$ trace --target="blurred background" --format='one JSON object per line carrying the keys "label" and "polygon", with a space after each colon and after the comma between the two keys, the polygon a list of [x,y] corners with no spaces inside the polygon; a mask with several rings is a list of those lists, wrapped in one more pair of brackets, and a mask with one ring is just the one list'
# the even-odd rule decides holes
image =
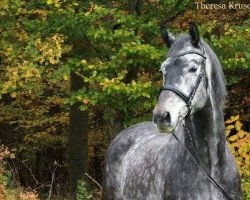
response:
{"label": "blurred background", "polygon": [[[118,1],[98,0],[0,0],[0,196],[1,200],[19,199],[23,200],[50,199],[58,200],[69,199],[100,199],[101,193],[105,152],[112,139],[123,129],[138,122],[151,120],[153,108],[156,104],[163,76],[159,70],[168,50],[160,39],[159,28],[162,24],[175,35],[187,32],[190,20],[198,24],[201,36],[213,49],[222,63],[227,83],[228,96],[225,107],[226,135],[231,149],[235,157],[241,174],[244,199],[250,199],[250,61],[250,10],[246,8],[224,9],[208,9],[199,7],[193,0],[136,0]],[[228,8],[228,1],[202,0],[203,4],[225,4]],[[248,2],[234,0],[234,4]]]}

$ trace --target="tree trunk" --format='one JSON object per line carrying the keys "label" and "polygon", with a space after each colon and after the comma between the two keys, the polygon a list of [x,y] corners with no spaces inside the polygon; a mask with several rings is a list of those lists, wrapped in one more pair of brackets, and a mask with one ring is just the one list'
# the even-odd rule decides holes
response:
{"label": "tree trunk", "polygon": [[128,0],[128,8],[129,14],[134,14],[135,12],[137,16],[140,16],[141,15],[141,11],[143,3],[143,0]]}
{"label": "tree trunk", "polygon": [[[84,174],[87,170],[87,163],[88,141],[87,129],[88,125],[88,112],[86,111],[80,111],[79,107],[80,107],[81,103],[76,103],[70,107],[70,122],[69,145],[69,158],[70,162],[69,167],[71,192],[72,198],[74,198],[77,188],[77,181],[83,179],[84,175]],[[71,92],[76,91],[86,86],[83,81],[82,78],[77,75],[73,72],[71,72]]]}
{"label": "tree trunk", "polygon": [[115,122],[111,123],[112,128],[110,138],[109,137],[110,141],[114,139],[124,128],[123,123],[123,118],[121,117],[117,117]]}

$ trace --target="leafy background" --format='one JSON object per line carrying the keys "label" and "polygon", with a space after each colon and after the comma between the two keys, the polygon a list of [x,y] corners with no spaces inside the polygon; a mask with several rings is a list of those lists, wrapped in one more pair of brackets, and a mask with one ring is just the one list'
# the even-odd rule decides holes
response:
{"label": "leafy background", "polygon": [[[99,199],[101,192],[102,172],[105,152],[108,145],[118,132],[129,125],[142,121],[151,120],[151,113],[157,101],[158,93],[162,78],[159,69],[160,63],[164,60],[167,50],[164,46],[159,34],[159,25],[163,24],[175,34],[187,31],[189,21],[194,20],[198,24],[202,36],[215,51],[221,61],[227,79],[228,97],[225,108],[226,133],[230,147],[235,156],[241,174],[245,199],[250,199],[250,169],[249,162],[250,140],[249,136],[250,126],[250,112],[249,45],[250,38],[249,19],[249,10],[198,10],[191,0],[146,0],[111,1],[43,0],[39,1],[9,0],[0,0],[0,144],[0,199],[71,199],[69,164],[71,153],[68,147],[75,144],[70,143],[70,110],[74,105],[88,116],[88,131],[84,136],[89,142],[84,147],[87,151],[87,162],[84,162],[89,178],[83,175],[83,180],[79,181],[76,199]],[[81,80],[78,89],[72,90],[72,80]],[[210,4],[218,1],[209,0]]]}

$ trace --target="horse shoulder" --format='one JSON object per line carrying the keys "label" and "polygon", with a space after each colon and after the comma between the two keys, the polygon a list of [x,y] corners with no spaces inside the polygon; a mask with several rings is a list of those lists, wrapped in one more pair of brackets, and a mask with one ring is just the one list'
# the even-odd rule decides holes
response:
{"label": "horse shoulder", "polygon": [[111,143],[108,149],[106,154],[105,181],[104,195],[103,199],[117,199],[121,198],[122,200],[122,196],[120,184],[120,169],[121,163],[124,157],[132,146],[141,138],[143,138],[158,133],[157,129],[153,124],[152,122],[143,122],[138,124],[137,124],[127,128],[118,134]]}
{"label": "horse shoulder", "polygon": [[120,157],[128,151],[131,146],[135,143],[138,138],[147,136],[158,133],[157,129],[153,124],[152,122],[141,122],[143,123],[139,123],[127,128],[119,133],[113,140],[110,145],[107,151],[107,162],[119,160],[119,156]]}

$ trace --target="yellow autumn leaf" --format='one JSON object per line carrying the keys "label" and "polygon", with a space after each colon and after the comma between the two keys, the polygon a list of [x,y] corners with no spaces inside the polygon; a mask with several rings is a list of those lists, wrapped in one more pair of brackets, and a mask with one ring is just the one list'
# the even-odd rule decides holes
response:
{"label": "yellow autumn leaf", "polygon": [[228,124],[238,120],[239,119],[239,115],[235,116],[231,116],[230,119],[229,119],[224,123]]}
{"label": "yellow autumn leaf", "polygon": [[238,153],[241,154],[243,153],[243,148],[241,146],[238,150]]}
{"label": "yellow autumn leaf", "polygon": [[232,146],[234,148],[235,148],[239,145],[235,143],[233,143],[229,145]]}
{"label": "yellow autumn leaf", "polygon": [[248,166],[250,163],[250,156],[249,156],[245,158],[245,162]]}
{"label": "yellow autumn leaf", "polygon": [[226,130],[225,133],[226,137],[227,136],[230,134],[231,130]]}
{"label": "yellow autumn leaf", "polygon": [[237,165],[240,166],[241,165],[241,161],[237,160],[236,161]]}
{"label": "yellow autumn leaf", "polygon": [[131,86],[136,86],[137,85],[135,81],[136,80],[132,80],[131,84],[133,85]]}
{"label": "yellow autumn leaf", "polygon": [[16,98],[17,94],[16,92],[13,92],[10,94],[12,98]]}
{"label": "yellow autumn leaf", "polygon": [[87,62],[84,58],[82,61],[83,64],[87,64]]}
{"label": "yellow autumn leaf", "polygon": [[60,2],[59,4],[58,0],[57,0],[53,3],[55,3],[55,7],[58,7],[56,8],[60,7]]}
{"label": "yellow autumn leaf", "polygon": [[241,156],[244,158],[248,158],[249,156],[246,152],[242,152]]}
{"label": "yellow autumn leaf", "polygon": [[69,78],[67,74],[64,74],[63,77],[64,80],[68,80]]}
{"label": "yellow autumn leaf", "polygon": [[239,138],[243,138],[245,136],[245,132],[243,130],[239,130],[237,134]]}
{"label": "yellow autumn leaf", "polygon": [[226,127],[226,130],[230,130],[234,128],[234,125],[230,125]]}
{"label": "yellow autumn leaf", "polygon": [[83,98],[80,96],[76,96],[77,101],[78,100],[81,100]]}
{"label": "yellow autumn leaf", "polygon": [[27,70],[25,76],[27,78],[32,77],[33,73],[31,70]]}
{"label": "yellow autumn leaf", "polygon": [[47,4],[49,4],[49,5],[53,3],[53,0],[47,0]]}
{"label": "yellow autumn leaf", "polygon": [[240,121],[236,121],[235,126],[235,127],[237,131],[241,130],[242,124]]}
{"label": "yellow autumn leaf", "polygon": [[229,140],[230,141],[236,141],[237,139],[237,135],[234,135],[230,137]]}

